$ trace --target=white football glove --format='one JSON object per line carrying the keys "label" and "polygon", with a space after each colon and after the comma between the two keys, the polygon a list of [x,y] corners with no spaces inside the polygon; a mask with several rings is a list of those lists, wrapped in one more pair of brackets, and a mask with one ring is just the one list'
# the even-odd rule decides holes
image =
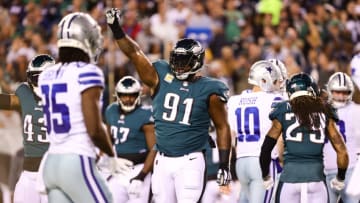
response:
{"label": "white football glove", "polygon": [[345,186],[345,182],[340,180],[336,177],[334,178],[330,181],[330,186],[331,188],[336,190],[339,191],[343,190]]}
{"label": "white football glove", "polygon": [[112,8],[106,11],[106,20],[108,24],[113,24],[115,22],[119,23],[121,26],[122,22],[122,17],[123,11],[120,10],[116,8]]}
{"label": "white football glove", "polygon": [[225,186],[229,184],[231,180],[231,174],[229,169],[219,168],[217,174],[217,182],[219,186]]}
{"label": "white football glove", "polygon": [[138,179],[134,179],[132,180],[131,180],[128,190],[129,196],[132,198],[136,198],[140,197],[142,189],[143,183],[144,182]]}
{"label": "white football glove", "polygon": [[263,178],[263,185],[266,190],[271,189],[273,187],[274,183],[274,182],[271,176],[267,176],[264,180]]}
{"label": "white football glove", "polygon": [[133,166],[133,162],[129,160],[123,158],[111,157],[109,159],[109,167],[112,174],[123,174],[125,175],[130,173],[131,169]]}

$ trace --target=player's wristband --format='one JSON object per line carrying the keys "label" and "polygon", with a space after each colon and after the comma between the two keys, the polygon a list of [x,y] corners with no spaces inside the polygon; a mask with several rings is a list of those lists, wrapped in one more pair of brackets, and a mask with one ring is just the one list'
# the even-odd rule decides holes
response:
{"label": "player's wristband", "polygon": [[223,150],[224,149],[219,149],[219,168],[226,169],[230,168],[229,167],[230,150],[229,149]]}
{"label": "player's wristband", "polygon": [[338,168],[337,176],[338,180],[342,180],[341,181],[345,180],[346,170],[348,169],[344,169]]}
{"label": "player's wristband", "polygon": [[137,176],[136,176],[132,179],[135,179],[143,181],[147,174],[145,172],[141,171],[140,172]]}
{"label": "player's wristband", "polygon": [[119,24],[117,20],[112,24],[108,24],[111,29],[113,33],[114,38],[117,40],[118,40],[125,37],[126,35],[126,34],[122,28]]}

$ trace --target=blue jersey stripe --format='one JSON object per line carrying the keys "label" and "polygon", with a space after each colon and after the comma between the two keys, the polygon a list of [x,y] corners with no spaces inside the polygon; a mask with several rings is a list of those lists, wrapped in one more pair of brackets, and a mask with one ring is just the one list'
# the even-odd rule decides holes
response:
{"label": "blue jersey stripe", "polygon": [[86,73],[83,73],[79,74],[79,78],[92,77],[101,77],[101,75],[95,72],[90,72]]}
{"label": "blue jersey stripe", "polygon": [[103,87],[103,81],[101,80],[88,80],[84,81],[79,81],[78,80],[79,84],[84,85],[92,85],[90,84],[97,85],[102,85]]}

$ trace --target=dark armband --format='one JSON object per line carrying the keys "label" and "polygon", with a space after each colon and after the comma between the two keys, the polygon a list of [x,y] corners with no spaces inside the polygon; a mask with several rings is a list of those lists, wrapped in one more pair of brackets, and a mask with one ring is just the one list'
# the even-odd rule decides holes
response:
{"label": "dark armband", "polygon": [[229,165],[230,153],[230,149],[225,150],[221,149],[219,149],[219,168],[225,169],[229,169]]}
{"label": "dark armband", "polygon": [[117,40],[124,38],[126,35],[126,34],[123,29],[117,21],[116,21],[112,24],[108,24],[111,29],[113,33],[114,38]]}
{"label": "dark armband", "polygon": [[343,180],[341,181],[345,180],[345,177],[347,169],[344,169],[338,168],[337,177],[338,180]]}
{"label": "dark armband", "polygon": [[262,173],[262,177],[263,179],[267,177],[269,173],[269,167],[271,160],[271,152],[274,147],[275,146],[277,141],[273,138],[269,136],[266,136],[261,148],[260,158],[260,165]]}

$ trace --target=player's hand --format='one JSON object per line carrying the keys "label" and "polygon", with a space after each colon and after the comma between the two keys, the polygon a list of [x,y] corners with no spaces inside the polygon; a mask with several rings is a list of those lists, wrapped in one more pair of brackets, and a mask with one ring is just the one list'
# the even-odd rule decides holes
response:
{"label": "player's hand", "polygon": [[119,9],[116,8],[112,8],[106,11],[106,18],[107,24],[112,25],[112,24],[117,23],[121,25],[122,23],[122,21],[123,11],[122,11]]}
{"label": "player's hand", "polygon": [[109,160],[110,162],[110,167],[109,165],[112,174],[127,174],[131,171],[131,167],[133,167],[133,162],[129,160],[122,158],[112,157],[111,156]]}
{"label": "player's hand", "polygon": [[143,183],[143,181],[138,179],[132,179],[131,181],[130,179],[130,184],[128,190],[129,196],[131,197],[138,198],[141,194]]}
{"label": "player's hand", "polygon": [[129,196],[132,198],[138,198],[141,194],[143,183],[144,180],[147,175],[148,174],[140,170],[140,173],[136,176],[130,180],[130,184],[128,190]]}
{"label": "player's hand", "polygon": [[340,180],[336,177],[334,178],[330,181],[330,186],[331,188],[336,190],[339,191],[343,190],[345,186],[345,185],[344,181]]}
{"label": "player's hand", "polygon": [[266,190],[270,189],[272,188],[274,184],[273,180],[271,176],[266,176],[268,177],[263,178],[263,185]]}
{"label": "player's hand", "polygon": [[231,174],[229,169],[227,168],[219,168],[217,174],[217,182],[219,186],[225,186],[229,184],[231,180]]}

